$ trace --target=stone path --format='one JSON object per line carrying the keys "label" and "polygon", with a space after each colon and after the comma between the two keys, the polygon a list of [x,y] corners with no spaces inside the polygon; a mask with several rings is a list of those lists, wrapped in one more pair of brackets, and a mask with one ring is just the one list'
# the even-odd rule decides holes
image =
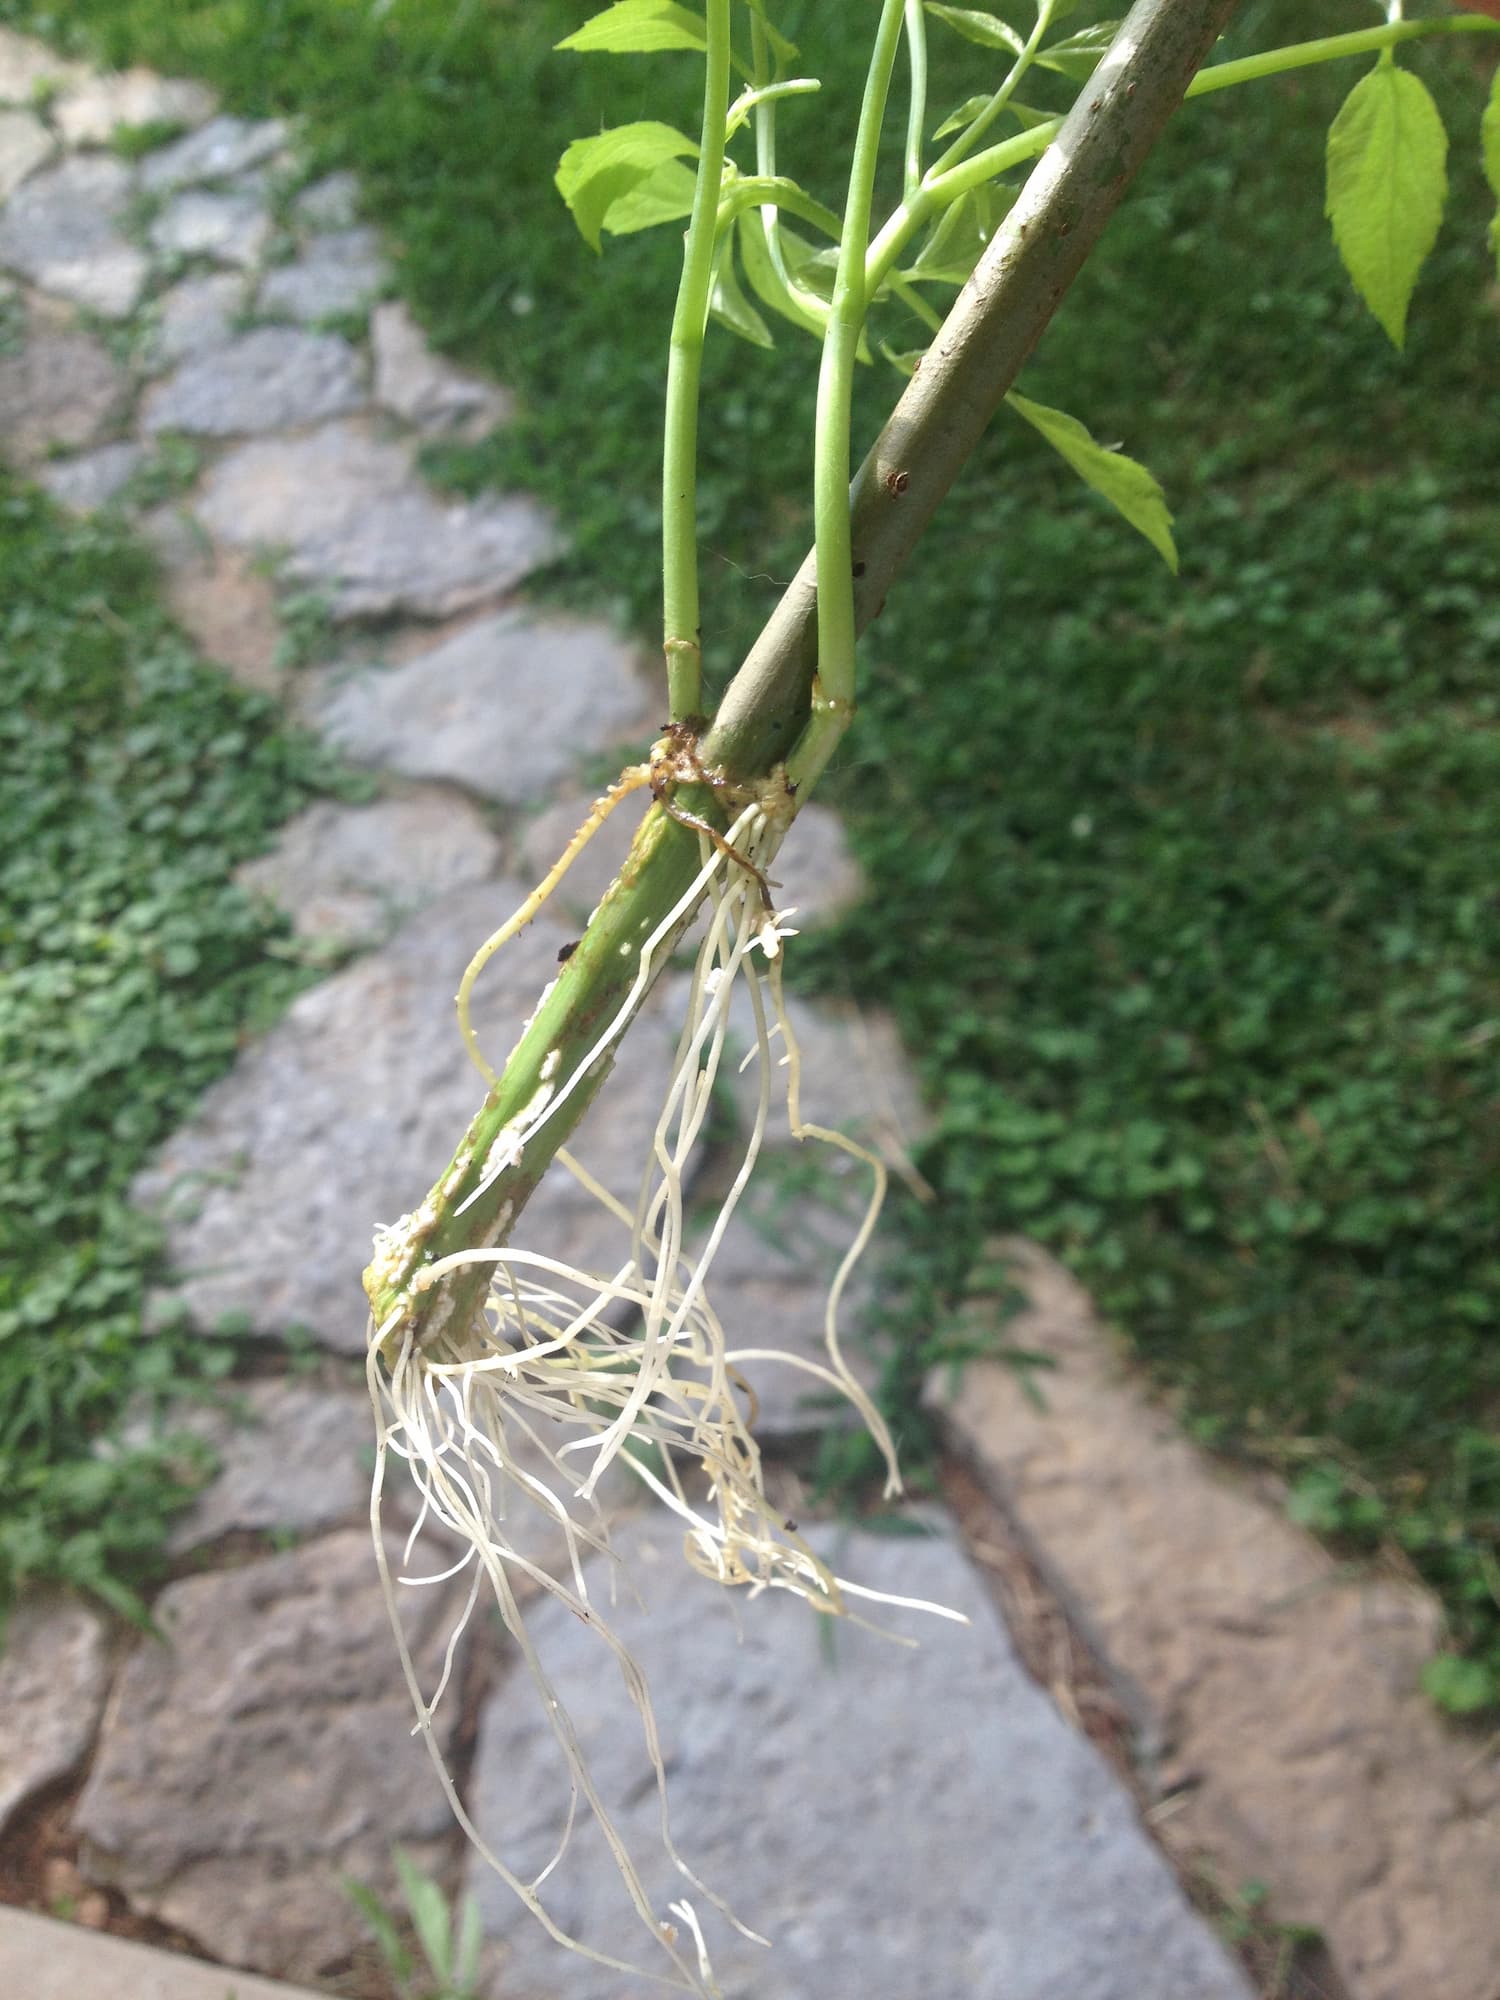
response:
{"label": "stone path", "polygon": [[[136,1198],[167,1213],[181,1301],[201,1326],[230,1314],[262,1344],[266,1373],[239,1386],[234,1412],[183,1415],[219,1454],[220,1471],[173,1539],[179,1569],[154,1606],[161,1639],[128,1639],[90,1609],[55,1598],[23,1606],[0,1664],[0,1833],[61,1796],[81,1878],[232,1966],[349,1988],[361,1925],[341,1885],[352,1874],[389,1896],[397,1841],[456,1892],[467,1879],[486,1914],[486,1994],[501,2000],[582,2000],[627,1989],[554,1952],[464,1858],[407,1717],[362,1521],[368,1466],[360,1273],[374,1225],[413,1207],[477,1100],[449,999],[472,948],[554,857],[582,814],[581,761],[653,735],[660,698],[630,646],[604,624],[537,611],[514,593],[566,531],[525,498],[454,502],[421,481],[416,452],[428,437],[478,437],[509,418],[508,393],[435,357],[391,289],[385,254],[348,175],[304,184],[291,131],[223,116],[199,85],[89,72],[2,28],[0,35],[0,448],[71,509],[122,508],[158,551],[173,611],[207,654],[378,774],[373,803],[314,805],[242,877],[340,966],[251,1047],[139,1181]],[[740,1624],[694,1589],[660,1589],[653,1621],[621,1616],[658,1678],[683,1842],[778,1955],[725,1946],[726,1992],[906,2000],[920,1983],[981,2000],[1231,2000],[1249,1988],[1182,1893],[1116,1775],[1026,1674],[949,1517],[915,1516],[916,1539],[818,1529],[848,1572],[967,1608],[971,1628],[927,1627],[915,1655],[840,1629],[828,1656],[811,1621],[786,1604],[744,1607]],[[475,1624],[459,1649],[441,1735],[480,1825],[545,1847],[558,1792],[530,1701],[501,1636]],[[814,1348],[845,1190],[795,1193],[790,1149],[770,1166],[758,1216],[735,1222],[718,1267],[729,1331]],[[921,1102],[890,1023],[876,1012],[796,1002],[814,1116],[897,1149],[921,1131]],[[501,1050],[610,876],[633,824],[622,811],[545,914],[487,973],[476,1018]],[[577,1148],[602,1179],[627,1189],[673,1045],[671,987],[645,1018]],[[825,920],[860,889],[835,819],[813,807],[799,822],[780,869],[806,924]],[[797,1456],[822,1421],[781,1374],[758,1382],[772,1476],[802,1513]],[[529,1211],[537,1244],[588,1265],[613,1249],[571,1183],[551,1180]],[[616,1733],[595,1675],[575,1703],[628,1820],[645,1812],[633,1732]],[[1012,1417],[960,1403],[953,1434],[999,1487]],[[584,1869],[563,1884],[573,1921],[602,1942],[617,1925],[606,1875]],[[414,1650],[435,1659],[457,1604],[439,1592],[412,1606]],[[161,121],[182,129],[133,164],[108,149],[115,127]],[[659,1527],[643,1517],[623,1529],[648,1579],[664,1568]],[[582,1628],[543,1612],[538,1624],[566,1676]]]}
{"label": "stone path", "polygon": [[241,1973],[232,1974],[180,1954],[169,1954],[22,1911],[0,1909],[0,1991],[23,2000],[91,2000],[107,1994],[111,2000],[315,2000],[309,1992]]}
{"label": "stone path", "polygon": [[1365,2000],[1496,2000],[1500,1985],[1500,1737],[1476,1738],[1445,1727],[1419,1688],[1419,1672],[1442,1638],[1440,1609],[1409,1577],[1342,1566],[1290,1522],[1273,1482],[1254,1482],[1206,1461],[1144,1390],[1080,1289],[1054,1261],[1024,1243],[1000,1246],[1031,1303],[1008,1331],[1019,1347],[1049,1358],[1040,1407],[1013,1370],[986,1363],[968,1368],[958,1389],[935,1380],[932,1395],[954,1445],[1005,1503],[1062,1599],[1073,1606],[1125,1685],[1138,1730],[1146,1794],[1159,1802],[1171,1844],[1230,1886],[1263,1883],[1280,1920],[1320,1928],[1350,1992]]}

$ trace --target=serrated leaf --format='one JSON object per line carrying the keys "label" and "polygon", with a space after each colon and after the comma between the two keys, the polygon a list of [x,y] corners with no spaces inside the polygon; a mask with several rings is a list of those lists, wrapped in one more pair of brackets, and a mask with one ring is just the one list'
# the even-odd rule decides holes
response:
{"label": "serrated leaf", "polygon": [[1098,444],[1083,424],[1064,412],[1039,404],[1013,391],[1005,398],[1009,406],[1033,426],[1092,489],[1100,493],[1162,556],[1175,575],[1179,560],[1171,530],[1172,517],[1159,483],[1146,467],[1119,451],[1112,451]]}
{"label": "serrated leaf", "polygon": [[[1500,205],[1500,69],[1496,69],[1481,127],[1484,172],[1491,191]],[[1500,207],[1490,226],[1489,237],[1497,259],[1497,271],[1500,271]]]}
{"label": "serrated leaf", "polygon": [[710,299],[710,313],[733,332],[753,345],[771,349],[775,343],[763,317],[745,295],[739,279],[734,256],[734,239],[732,234],[721,247],[716,265]]}
{"label": "serrated leaf", "polygon": [[697,176],[679,158],[664,161],[628,192],[611,203],[604,216],[602,225],[610,234],[621,235],[634,233],[688,216],[692,210]]}
{"label": "serrated leaf", "polygon": [[672,0],[616,0],[555,46],[559,50],[581,52],[646,53],[667,50],[705,50],[707,30],[703,20]]}
{"label": "serrated leaf", "polygon": [[1407,310],[1419,271],[1436,239],[1446,195],[1446,133],[1431,94],[1415,75],[1383,60],[1355,85],[1332,123],[1327,142],[1327,213],[1341,258],[1357,290],[1398,348],[1404,347]]}
{"label": "serrated leaf", "polygon": [[1039,64],[1079,81],[1087,80],[1113,41],[1121,24],[1119,20],[1107,20],[1084,29],[1072,36],[1040,50],[1035,59]]}
{"label": "serrated leaf", "polygon": [[697,145],[684,134],[657,121],[638,121],[573,141],[562,155],[554,180],[587,243],[597,252],[600,248],[600,232],[611,208],[631,194],[667,160],[697,154]]}
{"label": "serrated leaf", "polygon": [[938,0],[926,0],[926,11],[951,27],[964,38],[981,46],[1006,50],[1019,57],[1024,51],[1024,41],[1017,32],[997,16],[974,9],[938,4]]}

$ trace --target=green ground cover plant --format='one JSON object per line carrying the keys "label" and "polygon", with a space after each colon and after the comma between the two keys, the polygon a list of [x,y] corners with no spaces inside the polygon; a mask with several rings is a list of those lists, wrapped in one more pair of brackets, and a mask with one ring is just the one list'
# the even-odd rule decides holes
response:
{"label": "green ground cover plant", "polygon": [[[974,1282],[994,1232],[1024,1226],[1073,1261],[1207,1440],[1285,1469],[1300,1518],[1356,1548],[1403,1550],[1444,1594],[1456,1649],[1432,1688],[1458,1709],[1500,1695],[1500,1366],[1492,1336],[1500,1283],[1493,1218],[1499,960],[1494,937],[1500,425],[1476,245],[1490,204],[1478,176],[1477,88],[1445,88],[1481,51],[1410,51],[1450,112],[1450,222],[1426,268],[1402,355],[1348,292],[1321,221],[1324,133],[1355,72],[1287,76],[1176,120],[1025,380],[1151,465],[1174,506],[1180,586],[1014,424],[987,441],[869,639],[860,724],[835,777],[873,881],[869,908],[813,953],[822,982],[888,998],[927,1071],[941,1123],[920,1164],[942,1201],[908,1211],[908,1290],[892,1383],[909,1385]],[[575,135],[634,116],[693,121],[694,76],[550,53],[588,10],[552,0],[489,8],[414,0],[75,0],[66,21],[106,56],[206,74],[239,110],[303,112],[323,163],[353,165],[401,250],[400,283],[437,336],[521,389],[522,419],[496,442],[444,457],[457,484],[529,484],[560,505],[575,541],[555,588],[615,593],[644,633],[656,618],[660,362],[680,248],[669,231],[604,248],[605,275],[559,221],[552,168]],[[816,365],[710,344],[698,513],[720,649],[705,664],[711,684],[740,656],[810,538],[803,460]],[[845,158],[864,62],[825,63],[819,115]],[[1304,9],[1246,5],[1234,41],[1259,45],[1307,31]],[[970,75],[971,52],[933,36],[933,98]],[[855,430],[867,434],[889,388],[873,369],[858,384]],[[1368,6],[1329,4],[1319,31],[1368,26]],[[921,1425],[909,1393],[894,1408],[909,1455]],[[0,0],[0,15],[47,27],[38,11]],[[790,4],[777,16],[794,36],[810,10]],[[773,398],[749,374],[776,370]]]}
{"label": "green ground cover plant", "polygon": [[118,1427],[162,1392],[224,1373],[234,1349],[168,1320],[143,1337],[142,1301],[160,1266],[160,1232],[125,1201],[129,1181],[254,1029],[270,1019],[306,976],[275,944],[282,931],[230,883],[231,872],[331,771],[311,741],[286,734],[273,703],[243,692],[199,660],[163,613],[152,560],[107,518],[75,523],[5,474],[0,478],[0,1021],[0,1607],[28,1577],[59,1577],[136,1616],[172,1513],[189,1492],[197,1466],[170,1440],[121,1445]]}

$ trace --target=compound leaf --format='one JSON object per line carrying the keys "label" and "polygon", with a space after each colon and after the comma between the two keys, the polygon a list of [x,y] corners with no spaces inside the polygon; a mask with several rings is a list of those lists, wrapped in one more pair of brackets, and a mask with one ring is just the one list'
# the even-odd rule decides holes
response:
{"label": "compound leaf", "polygon": [[1436,238],[1446,195],[1446,136],[1439,112],[1424,84],[1413,74],[1383,60],[1355,85],[1334,120],[1327,141],[1327,212],[1342,260],[1356,289],[1399,349],[1404,345],[1407,310],[1420,269]]}
{"label": "compound leaf", "polygon": [[1175,575],[1179,560],[1171,530],[1172,517],[1159,483],[1146,467],[1124,454],[1099,445],[1082,423],[1062,411],[1036,403],[1012,390],[1005,401],[1040,433],[1092,489],[1100,493],[1162,556]]}

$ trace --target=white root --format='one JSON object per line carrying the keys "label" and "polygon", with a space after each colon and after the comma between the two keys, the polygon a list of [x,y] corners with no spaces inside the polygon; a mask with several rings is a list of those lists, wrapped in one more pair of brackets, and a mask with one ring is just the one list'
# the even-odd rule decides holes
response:
{"label": "white root", "polygon": [[[749,1394],[736,1364],[777,1358],[847,1396],[885,1457],[888,1494],[901,1490],[893,1443],[881,1416],[843,1358],[837,1331],[838,1304],[852,1267],[873,1232],[887,1178],[881,1162],[853,1141],[800,1119],[800,1056],[782,1000],[781,944],[793,932],[764,906],[761,884],[786,828],[785,802],[755,803],[741,811],[726,839],[748,867],[705,838],[696,881],[641,948],[637,980],[613,1021],[561,1090],[548,1083],[506,1137],[505,1157],[517,1157],[625,1029],[681,919],[706,893],[709,917],[690,983],[686,1022],[633,1211],[564,1152],[558,1158],[621,1225],[622,1262],[612,1275],[591,1274],[513,1245],[462,1251],[422,1271],[425,1286],[462,1264],[485,1263],[493,1272],[485,1308],[474,1324],[370,1340],[367,1374],[378,1427],[372,1517],[378,1563],[418,1721],[457,1819],[479,1852],[557,1941],[610,1968],[644,1974],[677,1991],[718,1994],[700,1927],[689,1903],[671,1905],[692,1942],[654,1910],[528,1631],[521,1596],[535,1587],[560,1600],[596,1632],[624,1676],[654,1772],[664,1847],[684,1879],[747,1937],[754,1937],[694,1875],[671,1841],[665,1777],[651,1702],[639,1668],[589,1598],[585,1556],[609,1552],[609,1528],[595,1494],[617,1459],[683,1524],[687,1565],[725,1585],[793,1591],[821,1612],[848,1616],[847,1596],[882,1598],[836,1577],[765,1496],[759,1448],[735,1393]],[[557,1852],[527,1881],[486,1845],[459,1798],[429,1724],[455,1658],[456,1632],[432,1695],[425,1695],[398,1621],[396,1584],[436,1585],[469,1567],[474,1576],[459,1630],[486,1586],[535,1684],[570,1777],[570,1805]],[[771,1111],[775,1032],[783,1043],[790,1131],[850,1152],[872,1170],[872,1200],[828,1293],[823,1363],[762,1348],[729,1349],[707,1291],[712,1262],[760,1154]],[[580,1798],[600,1827],[638,1916],[667,1963],[632,1965],[565,1934],[538,1893],[566,1851]],[[683,1186],[726,1052],[731,998],[742,981],[750,999],[759,1085],[754,1118],[738,1168],[706,1240],[694,1251],[688,1241]],[[456,1535],[464,1553],[439,1577],[391,1576],[380,1520],[389,1460],[404,1461],[421,1501],[421,1516]],[[562,1579],[523,1553],[512,1523],[538,1513],[561,1533],[567,1557]],[[490,941],[464,981],[466,999]]]}

